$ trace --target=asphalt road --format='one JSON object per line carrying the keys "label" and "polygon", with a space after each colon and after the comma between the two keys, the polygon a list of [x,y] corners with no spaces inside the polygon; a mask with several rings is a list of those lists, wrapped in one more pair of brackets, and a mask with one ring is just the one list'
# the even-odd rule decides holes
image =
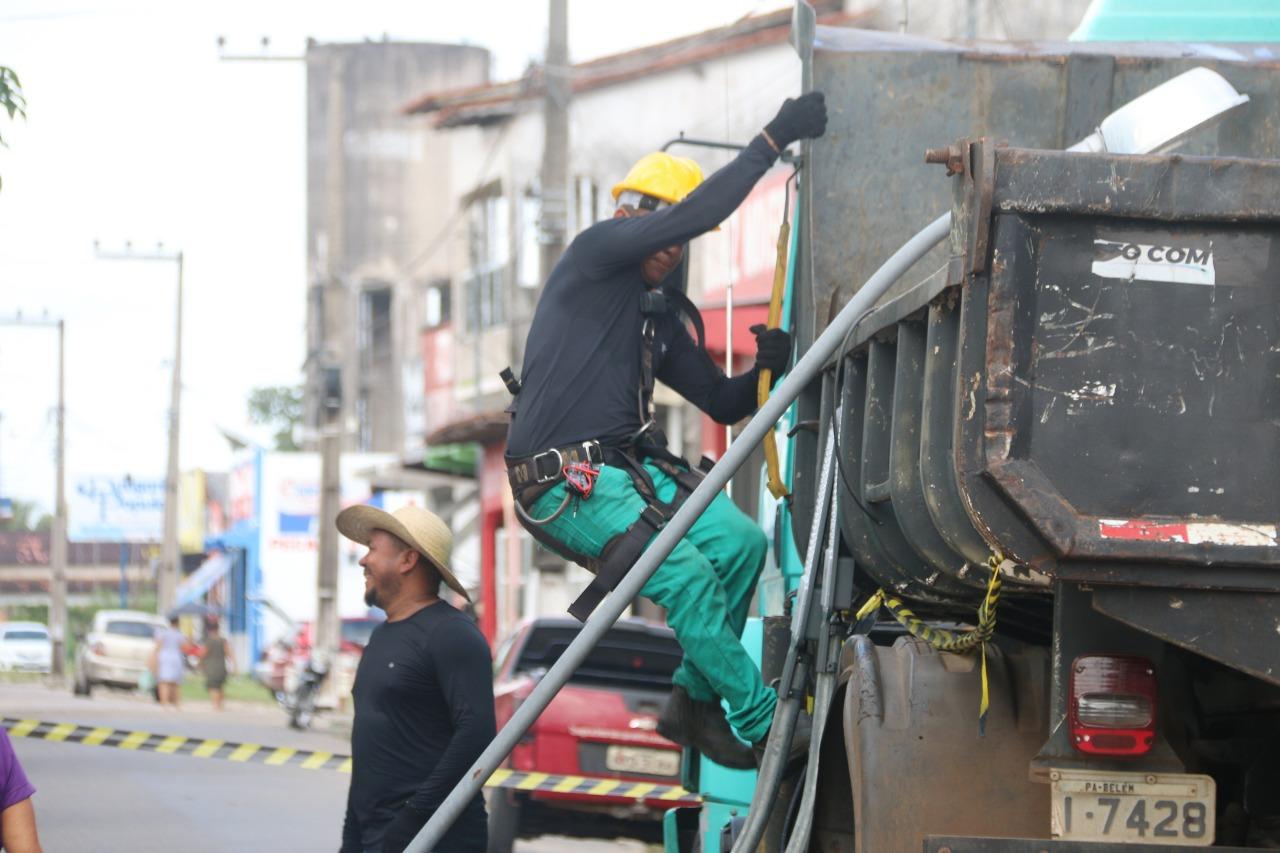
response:
{"label": "asphalt road", "polygon": [[[188,853],[235,851],[300,851],[337,850],[349,778],[348,774],[289,766],[275,767],[16,737],[14,747],[37,792],[34,801],[42,844],[47,853],[145,853],[180,850]],[[342,726],[320,717],[318,731],[294,732],[286,727],[283,712],[269,705],[236,704],[219,714],[205,707],[188,706],[177,712],[164,710],[144,698],[98,690],[92,699],[73,698],[68,691],[35,684],[0,683],[0,715],[304,749],[348,753],[350,748]],[[519,853],[643,853],[648,847],[632,841],[587,841],[547,837],[519,842]]]}

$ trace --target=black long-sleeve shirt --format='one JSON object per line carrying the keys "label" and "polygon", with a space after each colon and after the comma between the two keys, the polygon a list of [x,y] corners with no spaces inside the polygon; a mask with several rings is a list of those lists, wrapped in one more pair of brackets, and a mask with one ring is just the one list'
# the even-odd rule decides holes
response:
{"label": "black long-sleeve shirt", "polygon": [[[448,603],[440,600],[405,619],[376,627],[361,657],[353,689],[355,714],[352,736],[352,774],[343,837],[343,850],[378,849],[383,830],[405,803],[424,815],[432,814],[496,734],[491,659],[488,644],[473,621]],[[476,796],[457,823],[483,831],[485,816],[482,797]]]}
{"label": "black long-sleeve shirt", "polygon": [[[735,159],[716,172],[679,203],[642,216],[608,219],[585,229],[571,242],[549,277],[535,313],[527,342],[521,377],[523,386],[508,435],[508,455],[522,456],[593,438],[611,444],[625,439],[641,428],[639,394],[641,383],[641,298],[646,286],[641,273],[641,262],[663,248],[679,245],[716,227],[731,215],[773,163],[776,155],[759,135]],[[730,378],[695,344],[677,314],[659,316],[655,332],[655,376],[720,423],[734,423],[755,410],[756,369]]]}

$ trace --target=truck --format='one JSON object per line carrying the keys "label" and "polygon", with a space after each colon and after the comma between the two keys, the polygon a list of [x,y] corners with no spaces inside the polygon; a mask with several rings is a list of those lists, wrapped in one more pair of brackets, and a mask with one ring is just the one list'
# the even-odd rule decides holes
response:
{"label": "truck", "polygon": [[[666,853],[844,851],[856,853],[1151,853],[1195,846],[1237,851],[1280,847],[1280,260],[1280,82],[1273,45],[1193,42],[952,43],[897,34],[817,26],[812,7],[797,0],[791,40],[801,58],[804,89],[826,93],[828,131],[801,148],[792,210],[781,316],[798,342],[793,368],[524,702],[409,850],[427,850],[574,671],[734,471],[774,455],[748,449],[771,437],[788,497],[760,500],[760,522],[772,532],[776,569],[761,580],[761,612],[743,632],[780,700],[758,773],[728,770],[686,755],[682,785],[702,801],[664,814]],[[791,759],[802,714],[813,729],[806,754]]]}
{"label": "truck", "polygon": [[[815,742],[805,761],[732,778],[708,762],[685,761],[703,805],[668,813],[666,849],[974,853],[1172,849],[1189,845],[1241,850],[1280,846],[1280,285],[1280,142],[1274,129],[1280,78],[1268,46],[1143,43],[958,44],[819,26],[800,1],[793,30],[807,88],[825,91],[832,123],[803,153],[788,275],[791,325],[803,353],[875,269],[923,224],[950,210],[950,232],[854,324],[778,430],[792,495],[776,507],[775,556],[789,591],[785,608],[748,627],[760,636],[762,672],[812,716]],[[1215,123],[1185,135],[1175,153],[1121,154],[1096,145],[1068,152],[1118,106],[1191,69],[1209,69],[1248,98]],[[1195,106],[1163,100],[1143,117],[1142,133]]]}

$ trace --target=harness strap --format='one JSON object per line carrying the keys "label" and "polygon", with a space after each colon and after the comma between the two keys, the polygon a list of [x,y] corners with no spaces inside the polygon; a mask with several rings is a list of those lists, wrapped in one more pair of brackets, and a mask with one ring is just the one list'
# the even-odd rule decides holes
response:
{"label": "harness strap", "polygon": [[[671,313],[685,316],[693,325],[696,333],[698,348],[705,351],[705,325],[699,310],[686,294],[676,288],[648,291],[652,297],[648,308],[642,307],[641,380],[638,398],[639,417],[642,426],[633,438],[638,439],[645,435],[656,425],[653,400],[655,383],[654,354],[656,331],[656,317]],[[668,300],[674,310],[668,307]]]}
{"label": "harness strap", "polygon": [[[562,514],[572,497],[567,491],[564,501],[546,518],[534,519],[525,508],[557,483],[553,482],[536,483],[525,480],[522,487],[514,488],[517,518],[536,541],[554,552],[562,554],[592,572],[595,576],[569,608],[570,614],[584,622],[608,593],[615,589],[634,565],[654,534],[666,524],[705,476],[701,469],[690,469],[684,461],[660,447],[645,446],[628,448],[602,447],[603,461],[628,473],[636,490],[646,504],[636,521],[606,542],[598,557],[594,558],[568,548],[545,532],[544,526]],[[644,459],[676,481],[676,494],[669,503],[659,500],[654,480],[644,466]],[[513,486],[518,478],[513,476]]]}
{"label": "harness strap", "polygon": [[638,435],[642,434],[655,423],[653,398],[655,384],[654,361],[654,345],[656,326],[653,317],[644,317],[642,323],[641,364],[641,382],[639,390],[639,416],[642,425]]}
{"label": "harness strap", "polygon": [[584,623],[603,599],[618,586],[645,549],[652,536],[666,524],[670,516],[652,504],[645,507],[638,519],[622,533],[610,539],[602,550],[600,557],[595,562],[595,574],[592,580],[569,607],[567,612]]}
{"label": "harness strap", "polygon": [[576,463],[601,464],[605,459],[604,449],[599,442],[593,440],[551,449],[525,457],[506,457],[509,483],[516,494],[541,485],[548,488],[563,479],[563,472],[566,465]]}
{"label": "harness strap", "polygon": [[686,316],[694,327],[699,349],[706,350],[705,337],[705,325],[699,310],[684,292],[675,287],[665,291],[665,296],[674,303],[678,311]]}

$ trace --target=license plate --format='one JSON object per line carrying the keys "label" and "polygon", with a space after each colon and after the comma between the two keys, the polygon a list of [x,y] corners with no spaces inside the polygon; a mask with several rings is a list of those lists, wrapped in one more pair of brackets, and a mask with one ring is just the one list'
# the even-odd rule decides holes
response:
{"label": "license plate", "polygon": [[1208,846],[1213,843],[1215,832],[1215,782],[1209,776],[1182,774],[1153,774],[1059,769],[1050,772],[1052,804],[1051,827],[1052,836],[1059,839],[1119,843],[1152,843],[1187,846]]}
{"label": "license plate", "polygon": [[674,776],[679,773],[680,753],[674,751],[620,746],[607,746],[605,758],[605,765],[608,770],[619,772],[629,772],[647,775]]}

